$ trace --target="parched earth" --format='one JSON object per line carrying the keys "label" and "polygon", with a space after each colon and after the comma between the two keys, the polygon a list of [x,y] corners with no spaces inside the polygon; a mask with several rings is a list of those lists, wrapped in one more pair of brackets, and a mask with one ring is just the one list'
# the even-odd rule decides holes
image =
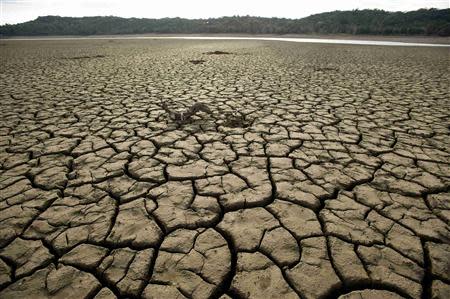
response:
{"label": "parched earth", "polygon": [[[450,298],[450,130],[449,48],[425,48],[323,45],[252,41],[82,40],[78,41],[2,41],[0,51],[0,298],[348,298]],[[207,108],[186,119],[172,120],[171,114],[186,111],[196,103],[204,103]]]}

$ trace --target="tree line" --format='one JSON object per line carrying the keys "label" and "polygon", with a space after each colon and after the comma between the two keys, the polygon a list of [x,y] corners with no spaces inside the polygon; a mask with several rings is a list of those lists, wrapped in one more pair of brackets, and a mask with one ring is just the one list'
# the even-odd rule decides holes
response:
{"label": "tree line", "polygon": [[98,35],[121,34],[168,33],[232,33],[255,34],[341,34],[400,35],[427,35],[450,36],[450,9],[423,9],[407,12],[389,12],[375,9],[371,10],[336,11],[317,14],[300,19],[272,18],[245,16],[238,16],[203,19],[167,18],[158,19],[124,18],[110,16],[104,17],[83,17],[77,18],[69,17],[49,16],[39,17],[33,21],[12,25],[7,24],[0,27],[0,36],[66,35]]}

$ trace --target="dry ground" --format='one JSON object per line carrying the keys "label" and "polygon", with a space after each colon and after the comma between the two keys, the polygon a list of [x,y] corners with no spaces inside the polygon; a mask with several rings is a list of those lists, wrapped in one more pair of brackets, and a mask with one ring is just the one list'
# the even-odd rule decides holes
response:
{"label": "dry ground", "polygon": [[[0,42],[0,298],[230,298],[447,298],[450,293],[450,154],[449,49],[321,45],[249,41],[104,41]],[[166,103],[171,111],[185,111],[196,102],[205,103],[212,113],[202,112],[182,123],[171,120],[161,103]],[[224,55],[202,54],[213,51],[232,52]]]}

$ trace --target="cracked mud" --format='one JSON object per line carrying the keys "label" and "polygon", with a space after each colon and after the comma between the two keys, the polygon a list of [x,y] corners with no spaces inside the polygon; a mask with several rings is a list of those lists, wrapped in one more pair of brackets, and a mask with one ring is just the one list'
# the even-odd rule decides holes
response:
{"label": "cracked mud", "polygon": [[[450,294],[450,109],[448,49],[295,44],[258,41],[61,41],[5,42],[0,51],[0,298],[443,298]],[[197,112],[181,123],[170,118],[162,103],[181,114],[197,103],[204,103],[211,113]]]}

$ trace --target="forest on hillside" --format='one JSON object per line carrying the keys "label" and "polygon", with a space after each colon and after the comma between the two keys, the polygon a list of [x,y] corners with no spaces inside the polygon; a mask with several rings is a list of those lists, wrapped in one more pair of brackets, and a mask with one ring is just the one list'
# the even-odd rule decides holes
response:
{"label": "forest on hillside", "polygon": [[0,36],[67,35],[91,35],[124,34],[165,33],[232,33],[255,34],[355,34],[390,35],[427,35],[450,36],[450,9],[423,9],[407,12],[389,12],[375,9],[371,10],[336,11],[317,14],[300,19],[272,18],[245,16],[238,16],[204,19],[164,18],[160,19],[124,18],[110,16],[104,17],[82,17],[78,18],[70,17],[49,16],[39,17],[33,21],[12,25],[6,25],[0,26]]}

